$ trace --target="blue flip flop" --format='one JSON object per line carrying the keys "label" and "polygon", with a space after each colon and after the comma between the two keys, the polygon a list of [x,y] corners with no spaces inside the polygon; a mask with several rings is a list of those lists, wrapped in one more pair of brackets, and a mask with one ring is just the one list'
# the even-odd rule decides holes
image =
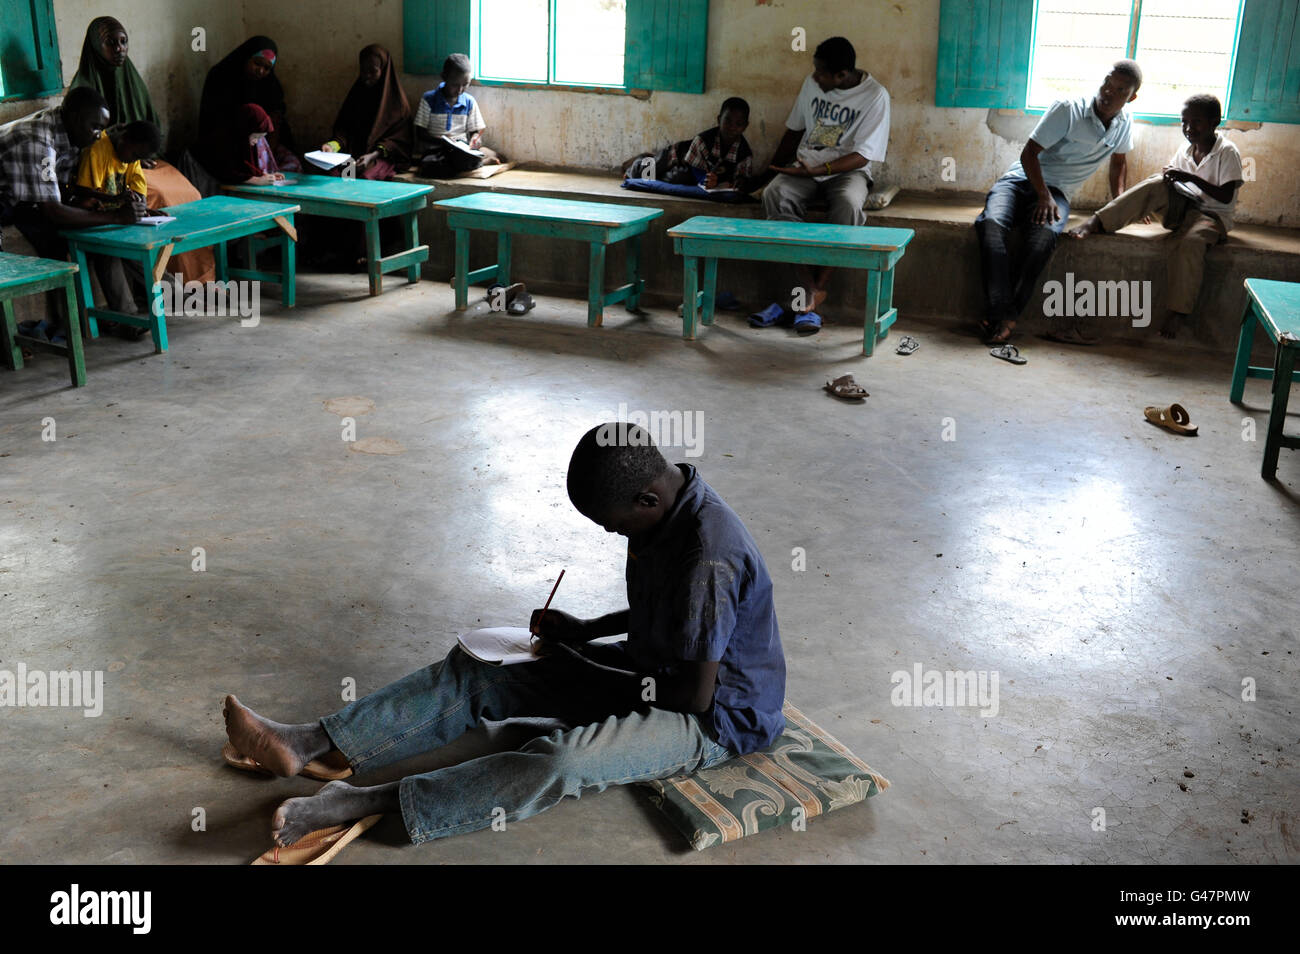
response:
{"label": "blue flip flop", "polygon": [[785,315],[785,309],[777,303],[772,303],[762,310],[749,316],[749,324],[753,327],[770,327],[779,323]]}
{"label": "blue flip flop", "polygon": [[795,315],[793,326],[796,333],[802,336],[807,336],[815,334],[821,330],[822,324],[822,319],[817,313],[811,311]]}
{"label": "blue flip flop", "polygon": [[725,290],[717,294],[715,301],[715,307],[721,310],[730,311],[740,310],[741,304],[734,294]]}

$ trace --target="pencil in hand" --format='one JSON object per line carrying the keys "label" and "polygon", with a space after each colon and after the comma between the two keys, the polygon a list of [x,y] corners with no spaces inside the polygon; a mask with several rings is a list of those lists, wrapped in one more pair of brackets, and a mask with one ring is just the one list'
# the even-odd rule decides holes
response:
{"label": "pencil in hand", "polygon": [[562,569],[545,604],[534,625],[531,630],[534,637],[541,636],[541,624],[552,601],[566,570]]}

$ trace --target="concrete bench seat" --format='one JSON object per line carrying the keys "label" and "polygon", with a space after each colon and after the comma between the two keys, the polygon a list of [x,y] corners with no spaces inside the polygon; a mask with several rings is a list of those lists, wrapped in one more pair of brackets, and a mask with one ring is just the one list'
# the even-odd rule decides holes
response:
{"label": "concrete bench seat", "polygon": [[[972,224],[983,205],[983,193],[900,193],[886,209],[867,213],[870,226],[913,229],[917,235],[896,270],[895,293],[901,323],[911,316],[971,323],[982,317],[983,290],[978,245]],[[489,191],[622,203],[663,209],[665,214],[651,225],[642,251],[647,303],[674,308],[681,300],[681,261],[674,256],[668,230],[697,215],[762,218],[762,204],[732,204],[624,190],[617,175],[518,167],[488,179],[427,180],[403,175],[404,181],[435,182],[440,198]],[[1300,270],[1300,230],[1240,224],[1225,243],[1209,251],[1202,293],[1182,340],[1223,352],[1234,349],[1245,303],[1244,278],[1291,280]],[[1067,273],[1097,281],[1150,281],[1152,325],[1135,328],[1127,318],[1093,318],[1084,328],[1107,339],[1151,340],[1164,312],[1164,245],[1156,238],[1166,234],[1158,225],[1133,225],[1115,235],[1094,236],[1082,242],[1063,238],[1040,282],[1066,281]],[[587,277],[582,263],[542,241],[521,241],[515,255],[515,278],[544,293],[584,297]],[[718,286],[734,293],[748,307],[758,308],[789,293],[794,277],[766,263],[722,262]],[[831,286],[832,298],[824,313],[833,321],[858,322],[866,301],[861,283],[839,274]],[[433,278],[447,280],[453,271],[452,243],[443,219],[428,222],[432,256],[428,266]],[[1042,292],[1028,307],[1018,332],[1032,335],[1051,326],[1042,315]],[[1082,221],[1091,210],[1080,210],[1071,217],[1071,226]]]}

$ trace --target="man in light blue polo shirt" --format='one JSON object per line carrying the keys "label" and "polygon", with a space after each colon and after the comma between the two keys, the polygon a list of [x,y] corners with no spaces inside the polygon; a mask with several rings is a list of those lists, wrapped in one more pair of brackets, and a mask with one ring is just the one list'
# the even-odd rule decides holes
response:
{"label": "man in light blue polo shirt", "polygon": [[[980,327],[987,342],[1002,345],[1011,339],[1016,320],[1033,295],[1039,277],[1068,218],[1071,194],[1091,176],[1103,159],[1110,158],[1109,183],[1112,199],[1126,188],[1126,154],[1131,150],[1132,117],[1124,107],[1135,99],[1143,78],[1139,66],[1132,59],[1117,60],[1095,96],[1055,101],[1041,117],[1016,163],[994,184],[974,225],[980,239],[987,308]],[[1017,274],[1013,275],[1007,243],[1012,228],[1026,228],[1024,255]]]}

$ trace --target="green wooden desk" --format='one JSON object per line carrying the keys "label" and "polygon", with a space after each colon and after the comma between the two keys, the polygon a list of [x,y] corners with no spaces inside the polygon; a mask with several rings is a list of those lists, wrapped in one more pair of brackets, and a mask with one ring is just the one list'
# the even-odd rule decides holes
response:
{"label": "green wooden desk", "polygon": [[[1233,403],[1241,403],[1247,377],[1266,378],[1272,381],[1273,392],[1261,476],[1267,480],[1275,479],[1280,447],[1300,448],[1300,437],[1284,435],[1284,426],[1292,381],[1300,380],[1300,372],[1295,371],[1296,355],[1300,348],[1300,284],[1280,281],[1249,278],[1244,281],[1247,297],[1231,384],[1230,399]],[[1249,364],[1256,326],[1264,327],[1276,348],[1274,368],[1254,367]]]}
{"label": "green wooden desk", "polygon": [[[458,310],[468,306],[468,288],[470,284],[510,283],[512,234],[522,234],[589,242],[588,326],[601,326],[604,306],[622,301],[628,310],[637,309],[644,284],[640,276],[641,242],[650,222],[664,213],[661,209],[484,192],[437,202],[433,206],[447,211],[449,227],[455,232],[455,273],[453,280]],[[497,264],[469,271],[469,231],[475,229],[497,232]],[[604,291],[606,250],[610,245],[627,240],[627,283],[609,292]]]}
{"label": "green wooden desk", "polygon": [[[683,338],[694,339],[699,324],[713,324],[718,258],[868,269],[863,354],[871,356],[876,340],[884,338],[898,315],[892,304],[894,269],[915,233],[910,229],[859,227],[841,225],[698,216],[668,230],[676,253],[684,256]],[[705,265],[702,291],[699,282],[699,259]]]}
{"label": "green wooden desk", "polygon": [[[23,368],[21,343],[35,349],[65,355],[68,361],[73,387],[85,386],[85,367],[75,283],[78,266],[71,263],[0,252],[0,305],[3,311],[3,319],[0,323],[0,346],[3,350],[6,366],[12,370]],[[12,304],[13,298],[63,288],[67,299],[68,320],[67,345],[56,345],[46,341],[19,334]]]}
{"label": "green wooden desk", "polygon": [[[213,196],[159,211],[176,217],[176,221],[160,226],[120,225],[61,231],[80,267],[79,290],[91,337],[98,337],[97,318],[150,329],[157,354],[168,350],[166,323],[161,313],[161,278],[171,255],[211,246],[215,249],[217,281],[226,282],[232,278],[280,283],[282,301],[285,307],[295,306],[296,235],[292,216],[300,207],[290,203],[275,204],[225,196]],[[109,255],[140,263],[152,288],[151,305],[148,315],[129,315],[94,306],[87,264],[87,254]],[[278,228],[273,239],[282,252],[280,273],[257,271],[252,236]],[[250,268],[229,268],[227,242],[243,239]]]}
{"label": "green wooden desk", "polygon": [[[324,176],[304,175],[280,187],[238,185],[224,187],[229,194],[259,201],[296,203],[304,214],[361,221],[365,229],[370,296],[382,293],[382,276],[387,272],[406,269],[409,284],[419,282],[421,263],[429,259],[429,247],[419,243],[418,213],[427,206],[427,196],[435,190],[429,185]],[[407,249],[387,257],[381,255],[379,220],[400,216],[403,234],[408,244]]]}

